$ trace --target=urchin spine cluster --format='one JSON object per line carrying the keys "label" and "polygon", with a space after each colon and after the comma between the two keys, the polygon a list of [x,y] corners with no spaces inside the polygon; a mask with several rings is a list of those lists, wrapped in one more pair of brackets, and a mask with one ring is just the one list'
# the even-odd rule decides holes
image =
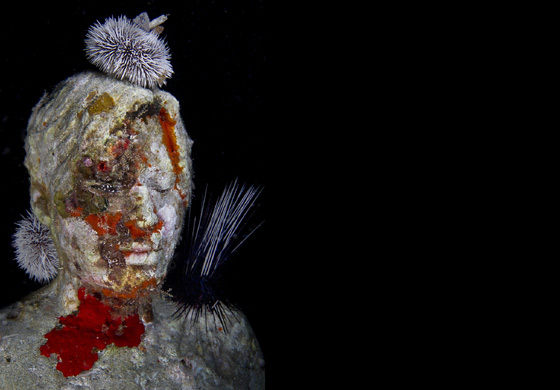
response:
{"label": "urchin spine cluster", "polygon": [[250,212],[254,209],[257,198],[263,189],[259,187],[239,185],[236,181],[227,186],[214,205],[210,208],[206,204],[206,194],[204,194],[199,215],[189,220],[187,227],[187,255],[183,262],[184,272],[180,288],[174,295],[179,305],[176,315],[190,316],[192,321],[196,321],[200,316],[205,317],[210,314],[219,322],[225,331],[227,331],[227,317],[225,312],[230,305],[227,301],[222,301],[214,287],[217,272],[221,266],[230,256],[260,225],[256,227],[246,235],[242,234]]}
{"label": "urchin spine cluster", "polygon": [[163,28],[161,24],[168,18],[165,14],[151,21],[145,12],[131,20],[121,15],[118,19],[109,16],[102,25],[99,21],[89,28],[85,41],[87,59],[105,73],[118,79],[127,80],[142,87],[153,88],[157,85],[161,88],[172,75],[173,71],[170,61],[171,57],[167,45],[159,36]]}
{"label": "urchin spine cluster", "polygon": [[36,216],[32,212],[28,211],[28,215],[18,222],[15,234],[13,236],[13,247],[15,248],[17,264],[32,278],[42,283],[50,281],[57,275],[59,263],[54,243],[51,238],[49,229],[44,225],[40,223]]}

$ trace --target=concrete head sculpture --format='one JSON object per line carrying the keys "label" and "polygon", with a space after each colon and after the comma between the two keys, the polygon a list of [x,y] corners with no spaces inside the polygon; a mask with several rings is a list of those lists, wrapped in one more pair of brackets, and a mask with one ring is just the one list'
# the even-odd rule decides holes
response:
{"label": "concrete head sculpture", "polygon": [[[39,280],[45,281],[57,274],[52,283],[0,311],[0,350],[5,358],[0,359],[0,388],[155,388],[264,388],[264,361],[251,329],[241,313],[232,307],[223,312],[218,298],[199,299],[199,289],[207,291],[208,280],[232,250],[238,228],[253,203],[258,191],[230,187],[217,202],[202,233],[189,237],[200,250],[183,262],[190,273],[183,278],[186,292],[182,298],[160,290],[181,233],[184,215],[192,196],[191,141],[180,118],[178,101],[167,92],[143,88],[161,86],[172,74],[167,47],[156,37],[166,16],[150,21],[145,13],[130,22],[124,17],[91,27],[86,43],[88,56],[107,74],[91,72],[80,73],[63,81],[49,94],[45,94],[34,108],[27,129],[25,165],[30,175],[31,219],[27,227],[46,254],[29,258],[42,260],[55,257],[50,269]],[[235,318],[229,334],[222,330],[221,320]],[[184,318],[191,317],[193,322],[177,321],[178,303]],[[217,318],[197,315],[207,310],[218,313]],[[18,248],[25,247],[26,236],[22,235]],[[46,270],[36,263],[38,272]]]}
{"label": "concrete head sculpture", "polygon": [[58,86],[54,92],[44,97],[35,108],[28,124],[25,165],[30,173],[32,208],[41,222],[50,228],[59,258],[60,270],[58,278],[75,285],[84,285],[101,290],[107,295],[132,297],[144,290],[154,288],[162,282],[169,262],[180,236],[184,212],[192,192],[190,152],[192,142],[187,135],[178,112],[179,107],[175,98],[166,92],[148,90],[95,73],[83,73],[70,78]]}

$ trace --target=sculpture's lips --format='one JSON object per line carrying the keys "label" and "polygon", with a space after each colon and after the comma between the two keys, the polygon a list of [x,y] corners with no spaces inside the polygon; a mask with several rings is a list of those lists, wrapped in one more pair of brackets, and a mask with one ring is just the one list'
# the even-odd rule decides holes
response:
{"label": "sculpture's lips", "polygon": [[127,265],[153,265],[158,263],[158,251],[154,250],[147,251],[142,250],[138,251],[129,252],[125,254],[125,261]]}
{"label": "sculpture's lips", "polygon": [[125,256],[125,261],[127,265],[131,265],[150,266],[155,265],[158,261],[159,255],[158,257],[159,248],[155,248],[150,245],[145,244],[137,242],[132,242],[134,243],[119,248],[120,252]]}
{"label": "sculpture's lips", "polygon": [[148,253],[153,251],[154,249],[150,247],[139,247],[135,248],[132,248],[131,252],[134,253]]}
{"label": "sculpture's lips", "polygon": [[128,245],[124,247],[121,246],[119,249],[122,253],[126,255],[131,254],[135,254],[148,253],[159,250],[157,248],[153,248],[152,246],[135,242],[130,246]]}

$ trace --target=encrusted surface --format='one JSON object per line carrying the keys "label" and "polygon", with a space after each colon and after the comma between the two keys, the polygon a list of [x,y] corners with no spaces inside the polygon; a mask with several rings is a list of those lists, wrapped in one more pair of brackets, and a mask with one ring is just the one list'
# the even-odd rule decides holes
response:
{"label": "encrusted surface", "polygon": [[[58,85],[53,92],[44,96],[34,109],[29,121],[25,164],[30,174],[32,208],[38,219],[49,228],[59,259],[58,275],[52,283],[15,304],[0,310],[0,390],[23,389],[264,389],[264,364],[258,344],[242,313],[232,314],[229,333],[223,332],[213,320],[202,317],[195,322],[171,319],[176,307],[160,291],[170,261],[181,235],[184,214],[192,193],[191,142],[182,123],[177,100],[167,92],[149,90],[96,73],[88,72],[73,76]],[[89,346],[79,345],[81,339],[88,339]]]}
{"label": "encrusted surface", "polygon": [[118,347],[111,345],[99,353],[99,357],[92,369],[67,378],[55,368],[57,361],[54,354],[48,359],[40,355],[40,346],[47,341],[43,336],[57,324],[57,307],[51,304],[55,300],[52,294],[53,290],[47,286],[20,302],[0,310],[0,390],[23,389],[144,389],[227,389],[264,389],[264,363],[258,344],[250,327],[242,313],[236,312],[228,333],[221,332],[209,317],[209,324],[202,318],[194,324],[190,321],[172,320],[175,305],[158,295],[153,298],[153,320],[146,324],[146,329],[138,348]]}
{"label": "encrusted surface", "polygon": [[179,104],[173,96],[166,92],[149,90],[99,74],[90,72],[76,75],[59,84],[52,93],[45,95],[33,110],[28,126],[25,164],[31,176],[32,207],[39,220],[51,229],[62,267],[73,276],[79,275],[80,282],[75,284],[87,284],[113,291],[114,296],[129,296],[141,286],[153,289],[160,285],[180,235],[184,213],[192,193],[192,171],[190,157],[191,141],[184,128],[179,112]]}

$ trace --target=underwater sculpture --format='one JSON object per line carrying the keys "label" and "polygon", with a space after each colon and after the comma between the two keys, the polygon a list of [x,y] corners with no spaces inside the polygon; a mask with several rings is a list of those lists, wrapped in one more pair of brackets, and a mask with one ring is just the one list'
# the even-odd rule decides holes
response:
{"label": "underwater sculpture", "polygon": [[224,310],[220,315],[232,318],[228,332],[224,332],[214,316],[200,316],[191,322],[175,318],[177,307],[161,289],[169,264],[181,235],[185,210],[189,205],[193,190],[190,154],[192,142],[185,131],[176,98],[164,91],[148,89],[95,72],[84,72],[71,77],[59,84],[52,93],[45,95],[33,110],[27,129],[25,165],[30,174],[31,206],[38,221],[49,229],[57,252],[58,274],[52,282],[19,302],[0,310],[0,388],[73,388],[79,386],[95,389],[109,388],[144,389],[264,389],[264,362],[257,342],[243,314],[233,309]]}

